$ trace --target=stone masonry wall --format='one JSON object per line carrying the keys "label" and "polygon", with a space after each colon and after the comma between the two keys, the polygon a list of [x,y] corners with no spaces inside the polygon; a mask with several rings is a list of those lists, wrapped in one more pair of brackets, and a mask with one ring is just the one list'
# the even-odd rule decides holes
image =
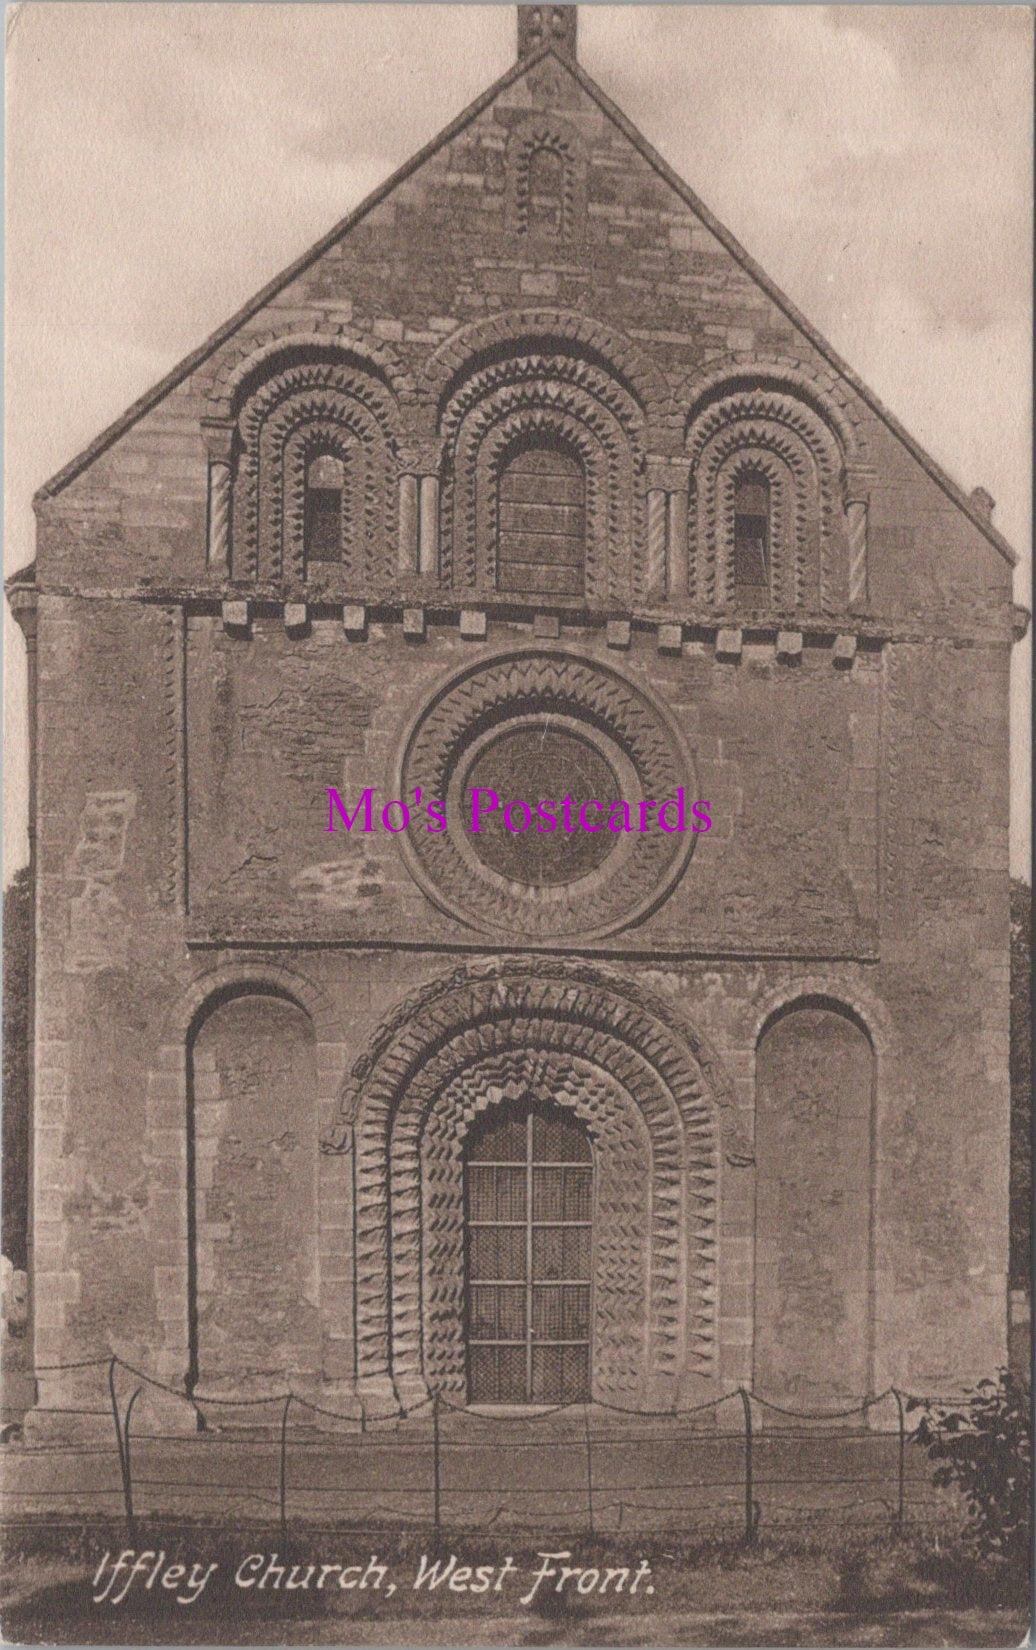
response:
{"label": "stone masonry wall", "polygon": [[[751,1380],[757,1276],[771,1262],[754,1203],[774,1134],[755,1130],[758,1039],[772,1016],[798,998],[843,1003],[867,1029],[875,1054],[869,1302],[871,1381],[941,1391],[992,1370],[1005,1356],[1008,1150],[1007,677],[1010,629],[1010,569],[993,545],[559,62],[534,63],[206,355],[172,389],[38,506],[39,679],[34,1336],[37,1366],[117,1351],[182,1388],[190,1373],[188,1043],[212,995],[252,987],[289,1000],[292,1090],[314,1096],[289,1125],[285,1089],[270,1089],[263,1150],[249,1171],[269,1187],[286,1132],[299,1141],[273,1205],[284,1227],[290,1186],[298,1247],[263,1250],[276,1312],[293,1299],[299,1314],[273,1362],[328,1394],[348,1393],[354,1371],[351,1172],[347,1153],[319,1155],[314,1189],[298,1166],[335,1127],[339,1091],[388,1014],[463,961],[490,962],[524,938],[490,938],[439,909],[411,876],[396,841],[327,832],[327,785],[353,800],[370,783],[389,801],[400,742],[429,697],[466,664],[523,647],[594,659],[661,703],[693,755],[695,794],[711,802],[714,824],[655,913],[580,950],[678,1012],[707,1042],[737,1118],[736,1144],[718,1179],[717,1380]],[[361,588],[331,578],[315,600],[288,577],[258,589],[207,558],[208,446],[201,420],[222,414],[249,359],[289,339],[332,340],[369,366],[397,407],[395,462],[425,474],[449,377],[492,362],[516,335],[563,337],[567,328],[643,409],[653,476],[677,492],[688,478],[684,424],[696,399],[721,377],[779,376],[828,412],[868,477],[867,597],[782,638],[777,622],[729,634],[678,590],[640,602],[510,604],[458,601],[436,569]],[[570,134],[579,158],[560,241],[523,227],[510,156],[547,117]],[[235,1267],[255,1234],[232,1198],[217,1222]],[[42,1375],[41,1404],[71,1404],[86,1389],[76,1376]],[[624,543],[631,564],[648,555],[644,522]],[[829,528],[842,556],[848,531],[838,503]]]}

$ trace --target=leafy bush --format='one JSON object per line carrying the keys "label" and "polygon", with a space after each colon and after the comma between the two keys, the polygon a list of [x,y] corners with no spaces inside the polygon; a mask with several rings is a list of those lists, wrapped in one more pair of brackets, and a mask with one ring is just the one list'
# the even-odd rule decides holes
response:
{"label": "leafy bush", "polygon": [[1032,1462],[1031,1423],[1031,1391],[1027,1384],[1008,1370],[1000,1370],[996,1380],[985,1379],[969,1390],[960,1407],[950,1407],[932,1400],[910,1399],[907,1408],[923,1410],[914,1438],[938,1464],[932,1478],[937,1487],[958,1486],[970,1513],[965,1535],[982,1558],[998,1557],[1013,1565],[1028,1565],[1032,1527],[1030,1489]]}

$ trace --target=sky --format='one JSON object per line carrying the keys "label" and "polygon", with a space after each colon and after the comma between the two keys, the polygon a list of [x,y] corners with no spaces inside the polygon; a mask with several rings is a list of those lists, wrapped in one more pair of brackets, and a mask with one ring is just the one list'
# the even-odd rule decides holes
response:
{"label": "sky", "polygon": [[[5,469],[5,575],[34,558],[33,490],[481,92],[515,57],[513,5],[66,3],[31,0],[8,10]],[[1021,553],[1015,598],[1031,606],[1032,12],[1018,5],[790,6],[581,5],[578,56],[586,69],[913,434],[967,491],[981,484],[996,498],[995,523]],[[24,645],[4,607],[4,879],[26,858]],[[1012,866],[1029,875],[1029,647],[1016,648],[1012,684]]]}

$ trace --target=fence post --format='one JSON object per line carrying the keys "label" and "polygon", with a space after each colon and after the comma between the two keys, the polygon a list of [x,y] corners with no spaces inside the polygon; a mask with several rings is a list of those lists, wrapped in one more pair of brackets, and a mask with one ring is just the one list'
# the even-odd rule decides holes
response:
{"label": "fence post", "polygon": [[285,1400],[281,1419],[280,1438],[279,1499],[279,1511],[282,1543],[287,1543],[286,1496],[287,1429],[288,1415],[294,1395],[289,1393]]}
{"label": "fence post", "polygon": [[439,1418],[440,1400],[439,1394],[437,1390],[433,1396],[432,1408],[433,1428],[433,1517],[435,1532],[439,1533],[441,1526],[441,1491],[440,1468],[440,1422]]}
{"label": "fence post", "polygon": [[592,1464],[592,1447],[589,1414],[589,1405],[584,1405],[584,1429],[586,1453],[587,1493],[588,1500],[589,1533],[594,1535],[594,1510]]}
{"label": "fence post", "polygon": [[108,1383],[109,1395],[113,1418],[121,1477],[125,1494],[125,1460],[122,1435],[122,1431],[114,1382],[114,1373],[118,1359],[114,1356],[109,1360],[108,1371]]}
{"label": "fence post", "polygon": [[123,1430],[124,1496],[129,1537],[134,1549],[137,1545],[137,1533],[132,1494],[131,1456],[130,1449],[130,1426],[133,1407],[143,1388],[139,1386],[131,1397],[127,1406]]}
{"label": "fence post", "polygon": [[744,1409],[745,1432],[745,1470],[744,1485],[745,1543],[750,1544],[754,1541],[755,1531],[753,1471],[753,1438],[752,1421],[749,1395],[743,1385],[737,1389]]}
{"label": "fence post", "polygon": [[905,1451],[906,1441],[905,1412],[902,1396],[898,1389],[892,1388],[897,1403],[899,1435],[898,1444],[898,1468],[897,1527],[902,1531],[905,1521]]}

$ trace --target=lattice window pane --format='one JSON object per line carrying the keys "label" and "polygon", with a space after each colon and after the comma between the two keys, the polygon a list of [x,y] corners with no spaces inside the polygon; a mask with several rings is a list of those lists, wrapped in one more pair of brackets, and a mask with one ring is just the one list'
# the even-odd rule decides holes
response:
{"label": "lattice window pane", "polygon": [[525,1117],[503,1111],[501,1116],[492,1118],[473,1133],[468,1148],[468,1162],[488,1161],[525,1163],[527,1153],[527,1127]]}
{"label": "lattice window pane", "polygon": [[526,1402],[527,1382],[527,1351],[524,1345],[520,1347],[497,1347],[499,1402]]}
{"label": "lattice window pane", "polygon": [[524,1345],[520,1347],[471,1346],[469,1364],[470,1400],[476,1403],[521,1403],[527,1401],[527,1355]]}
{"label": "lattice window pane", "polygon": [[562,1355],[562,1382],[566,1402],[590,1402],[591,1396],[589,1345],[567,1346],[561,1349]]}
{"label": "lattice window pane", "polygon": [[536,1227],[533,1232],[533,1262],[534,1276],[546,1280],[590,1281],[590,1230],[584,1227]]}
{"label": "lattice window pane", "polygon": [[592,1173],[590,1169],[563,1167],[552,1168],[536,1167],[533,1172],[533,1221],[590,1220],[592,1207]]}
{"label": "lattice window pane", "polygon": [[546,1116],[536,1115],[533,1120],[533,1158],[539,1162],[560,1162],[589,1163],[592,1157],[590,1144],[585,1132],[576,1119],[558,1111]]}
{"label": "lattice window pane", "polygon": [[469,1218],[474,1221],[524,1221],[526,1214],[527,1179],[524,1165],[513,1168],[490,1165],[471,1164],[469,1175]]}
{"label": "lattice window pane", "polygon": [[588,1285],[537,1284],[533,1288],[533,1332],[538,1340],[575,1341],[589,1339],[590,1290]]}
{"label": "lattice window pane", "polygon": [[473,1163],[469,1167],[468,1182],[468,1204],[469,1218],[473,1221],[485,1221],[494,1219],[496,1213],[495,1170],[492,1166],[484,1167]]}
{"label": "lattice window pane", "polygon": [[474,1280],[492,1279],[524,1281],[526,1274],[526,1236],[524,1228],[491,1228],[472,1228],[469,1235],[470,1276]]}
{"label": "lattice window pane", "polygon": [[555,1346],[534,1346],[532,1356],[532,1401],[552,1404],[566,1401],[567,1397],[563,1384],[563,1349]]}
{"label": "lattice window pane", "polygon": [[526,1291],[523,1285],[475,1285],[471,1290],[470,1313],[470,1331],[473,1341],[519,1341],[524,1345],[526,1334]]}

